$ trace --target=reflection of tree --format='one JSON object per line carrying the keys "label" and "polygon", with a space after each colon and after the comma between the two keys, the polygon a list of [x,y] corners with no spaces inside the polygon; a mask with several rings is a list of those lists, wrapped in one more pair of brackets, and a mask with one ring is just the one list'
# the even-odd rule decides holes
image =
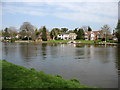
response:
{"label": "reflection of tree", "polygon": [[43,61],[45,59],[47,54],[46,52],[47,48],[46,50],[47,43],[42,43],[41,47],[42,51],[42,55]]}
{"label": "reflection of tree", "polygon": [[[9,47],[7,47],[7,43],[3,43],[4,45],[3,45],[3,50],[2,53],[5,53],[5,56],[7,56],[8,55],[8,49],[9,49]],[[4,54],[3,55],[4,55]]]}
{"label": "reflection of tree", "polygon": [[58,50],[59,50],[57,46],[59,44],[53,43],[51,44],[50,45],[50,51],[52,58],[56,58],[58,54]]}
{"label": "reflection of tree", "polygon": [[120,44],[117,48],[117,56],[116,63],[116,67],[117,67],[119,72],[118,73],[120,76]]}
{"label": "reflection of tree", "polygon": [[3,43],[3,52],[1,53],[5,53],[3,55],[5,54],[5,59],[10,56],[10,57],[14,57],[15,53],[13,52],[16,52],[17,48],[13,46],[16,46],[16,43]]}
{"label": "reflection of tree", "polygon": [[23,59],[23,60],[27,61],[31,61],[32,59],[32,57],[36,56],[35,51],[36,51],[35,47],[31,47],[31,44],[29,43],[20,43],[20,47],[19,45],[20,49],[21,56]]}

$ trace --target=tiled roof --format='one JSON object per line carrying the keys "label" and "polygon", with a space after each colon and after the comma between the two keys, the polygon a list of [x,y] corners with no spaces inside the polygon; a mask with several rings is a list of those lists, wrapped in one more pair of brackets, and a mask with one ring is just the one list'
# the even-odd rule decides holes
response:
{"label": "tiled roof", "polygon": [[101,31],[85,31],[85,33],[89,34],[94,33],[95,34],[103,32]]}

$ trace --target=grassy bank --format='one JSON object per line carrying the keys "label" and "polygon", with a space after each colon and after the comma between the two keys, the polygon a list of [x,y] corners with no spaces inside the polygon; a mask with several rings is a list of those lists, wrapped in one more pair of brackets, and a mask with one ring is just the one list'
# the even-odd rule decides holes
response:
{"label": "grassy bank", "polygon": [[[78,43],[88,44],[92,44],[101,42],[105,42],[100,40],[94,40],[96,41],[92,40],[55,40],[41,41],[39,40],[35,42],[41,43],[68,43],[70,41],[76,41]],[[34,42],[36,41],[31,40],[27,41],[29,40],[15,40],[15,42]],[[111,40],[107,40],[107,43],[117,43],[119,41]]]}
{"label": "grassy bank", "polygon": [[76,41],[78,43],[94,43],[94,41],[90,41],[82,40],[50,40],[46,41],[42,41],[40,42],[47,43],[68,43],[70,41]]}
{"label": "grassy bank", "polygon": [[[33,69],[27,69],[21,66],[10,63],[4,60],[1,61],[0,59],[0,65],[2,62],[2,84],[3,88],[89,88],[91,87],[85,86],[80,84],[78,80],[74,79],[68,80],[63,79],[61,76],[57,75],[56,76],[44,73],[43,71],[36,71],[32,68]],[[93,89],[98,89],[96,88],[91,88]]]}

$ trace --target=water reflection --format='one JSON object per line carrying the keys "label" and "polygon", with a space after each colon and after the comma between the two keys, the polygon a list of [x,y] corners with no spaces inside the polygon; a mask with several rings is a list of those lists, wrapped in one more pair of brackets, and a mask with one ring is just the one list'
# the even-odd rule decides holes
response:
{"label": "water reflection", "polygon": [[[120,83],[120,44],[117,48],[117,57],[116,62],[116,66],[118,69],[118,83]],[[120,89],[120,86],[119,87]]]}
{"label": "water reflection", "polygon": [[32,61],[35,56],[36,58],[36,51],[37,51],[36,47],[32,47],[32,44],[28,43],[20,43],[18,47],[20,48],[19,51],[22,59],[26,61],[27,62]]}
{"label": "water reflection", "polygon": [[47,43],[42,43],[41,46],[41,55],[42,53],[41,57],[42,55],[42,60],[44,60],[48,57],[46,57],[47,53]]}

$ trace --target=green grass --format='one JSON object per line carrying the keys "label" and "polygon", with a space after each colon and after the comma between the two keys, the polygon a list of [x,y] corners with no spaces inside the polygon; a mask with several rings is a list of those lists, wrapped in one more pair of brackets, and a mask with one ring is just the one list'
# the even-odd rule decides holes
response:
{"label": "green grass", "polygon": [[[28,69],[24,67],[17,65],[11,63],[4,60],[0,60],[0,65],[2,62],[2,87],[5,88],[90,88],[90,87],[83,85],[80,84],[78,80],[74,79],[68,80],[63,79],[61,76],[57,75],[56,76],[44,73],[43,71],[36,71],[32,68],[33,69]],[[95,89],[95,90],[99,88],[93,88],[91,89]]]}

